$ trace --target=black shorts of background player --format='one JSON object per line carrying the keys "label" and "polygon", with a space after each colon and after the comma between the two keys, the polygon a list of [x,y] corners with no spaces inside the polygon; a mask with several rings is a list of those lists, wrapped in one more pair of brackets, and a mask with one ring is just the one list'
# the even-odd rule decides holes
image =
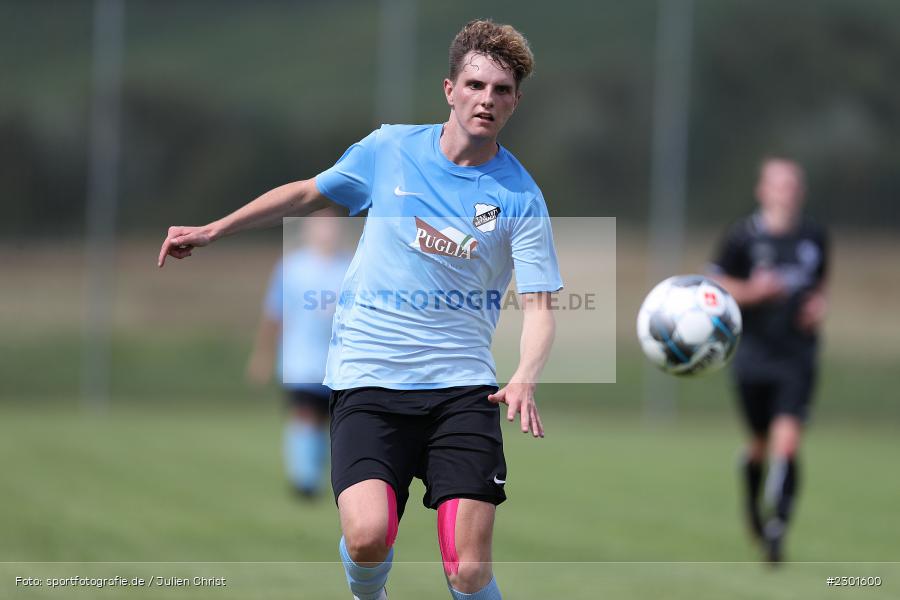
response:
{"label": "black shorts of background player", "polygon": [[741,461],[746,513],[752,533],[763,542],[769,561],[775,563],[782,561],[783,540],[799,486],[798,454],[803,426],[807,419],[815,380],[819,329],[826,312],[825,280],[827,265],[827,242],[824,230],[801,216],[806,189],[804,171],[798,163],[784,158],[767,158],[762,162],[756,189],[760,210],[730,227],[711,265],[711,274],[731,292],[742,309],[744,320],[743,338],[736,354],[733,369],[736,389],[750,434],[748,445]]}

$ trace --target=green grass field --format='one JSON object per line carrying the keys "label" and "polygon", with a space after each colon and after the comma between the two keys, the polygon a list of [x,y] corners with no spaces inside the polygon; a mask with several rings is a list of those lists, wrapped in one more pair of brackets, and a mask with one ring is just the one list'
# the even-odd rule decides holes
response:
{"label": "green grass field", "polygon": [[[145,251],[121,254],[109,411],[94,415],[78,401],[80,352],[77,252],[18,254],[4,271],[4,283],[21,293],[0,296],[0,473],[0,598],[272,598],[345,599],[349,596],[337,558],[338,518],[331,499],[303,505],[288,494],[280,466],[282,411],[278,391],[248,389],[242,378],[260,295],[274,253],[223,246],[222,253],[201,256],[195,265],[160,274],[143,260]],[[678,407],[672,420],[649,421],[642,410],[644,367],[631,337],[632,313],[645,282],[620,243],[618,383],[601,385],[544,385],[538,393],[548,437],[540,442],[505,428],[510,499],[498,512],[495,543],[496,572],[506,598],[517,599],[895,598],[900,596],[900,479],[897,475],[900,373],[896,369],[900,336],[885,290],[892,279],[843,267],[845,281],[837,288],[813,421],[804,448],[803,490],[788,546],[789,564],[774,572],[762,565],[742,526],[734,465],[742,437],[725,374],[676,384]],[[422,487],[416,482],[401,527],[389,590],[393,599],[447,598],[436,540],[435,514],[420,505]],[[74,577],[226,577],[227,587],[56,588],[15,586],[16,577]],[[881,576],[879,588],[826,587],[828,576]]]}
{"label": "green grass field", "polygon": [[[826,575],[880,575],[885,583],[866,597],[894,598],[900,588],[900,564],[850,565],[898,559],[900,483],[896,477],[896,432],[887,427],[847,428],[831,422],[813,430],[807,448],[806,483],[789,549],[793,563],[774,573],[761,566],[741,527],[733,469],[739,432],[730,419],[685,419],[667,426],[645,426],[638,418],[560,407],[545,410],[550,434],[540,442],[506,429],[510,499],[499,512],[495,545],[498,574],[510,598],[642,598],[651,593],[672,598],[822,598]],[[299,503],[287,493],[278,464],[280,421],[274,402],[253,406],[171,405],[164,411],[149,405],[127,405],[99,418],[51,405],[38,409],[5,406],[0,413],[0,465],[3,471],[0,557],[4,561],[0,597],[54,597],[60,590],[14,588],[15,576],[160,575],[227,577],[230,588],[195,588],[146,591],[146,597],[254,597],[347,598],[334,547],[339,536],[334,506],[329,498],[314,504]],[[433,513],[420,506],[421,487],[416,484],[399,535],[392,591],[397,598],[444,598]],[[122,590],[105,590],[106,597],[118,597]],[[59,560],[93,564],[48,564]],[[134,564],[95,564],[95,560]]]}

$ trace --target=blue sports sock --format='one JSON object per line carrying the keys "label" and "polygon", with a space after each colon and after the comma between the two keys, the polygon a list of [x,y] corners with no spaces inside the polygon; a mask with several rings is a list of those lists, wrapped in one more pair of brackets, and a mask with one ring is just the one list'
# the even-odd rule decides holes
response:
{"label": "blue sports sock", "polygon": [[[391,548],[384,562],[374,567],[363,567],[352,561],[347,550],[344,538],[342,536],[339,546],[340,554],[345,570],[351,592],[360,600],[373,600],[377,599],[387,580],[388,574],[392,566],[393,548]],[[483,598],[494,598],[487,596]]]}
{"label": "blue sports sock", "polygon": [[327,455],[327,435],[324,430],[312,424],[301,421],[292,420],[285,425],[284,440],[284,456],[286,473],[289,480],[294,486],[312,492],[317,492],[321,484],[323,470]]}
{"label": "blue sports sock", "polygon": [[492,577],[491,581],[482,589],[470,594],[460,592],[450,587],[451,594],[454,600],[502,600],[501,593],[497,584],[496,579]]}

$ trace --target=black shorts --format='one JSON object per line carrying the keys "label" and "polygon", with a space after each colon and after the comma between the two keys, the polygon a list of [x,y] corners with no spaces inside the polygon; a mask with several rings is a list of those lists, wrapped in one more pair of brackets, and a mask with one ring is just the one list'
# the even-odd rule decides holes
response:
{"label": "black shorts", "polygon": [[330,393],[326,387],[324,392],[316,392],[307,390],[293,389],[286,390],[286,395],[287,403],[290,408],[309,408],[324,420],[329,415],[329,407]]}
{"label": "black shorts", "polygon": [[365,387],[334,391],[331,396],[330,411],[331,418],[332,484],[336,501],[342,491],[354,484],[370,479],[384,480],[393,487],[397,498],[398,516],[402,516],[409,494],[408,488],[414,476],[420,478],[427,488],[422,503],[433,510],[444,500],[452,498],[469,498],[499,504],[506,499],[503,487],[506,477],[506,465],[503,451],[499,407],[486,399],[488,395],[497,391],[496,386],[466,386],[428,390],[393,390],[375,387]]}
{"label": "black shorts", "polygon": [[799,370],[790,374],[768,380],[755,380],[737,379],[737,389],[743,414],[750,430],[757,435],[765,435],[775,417],[781,415],[789,415],[797,417],[802,424],[808,420],[815,378],[813,371]]}

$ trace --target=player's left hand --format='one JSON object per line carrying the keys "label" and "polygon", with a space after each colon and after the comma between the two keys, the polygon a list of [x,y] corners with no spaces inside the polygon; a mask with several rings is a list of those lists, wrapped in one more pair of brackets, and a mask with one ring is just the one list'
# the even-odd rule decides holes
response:
{"label": "player's left hand", "polygon": [[807,296],[804,300],[797,316],[797,326],[803,331],[810,333],[816,332],[824,320],[827,310],[827,302],[824,294],[820,291],[815,291]]}
{"label": "player's left hand", "polygon": [[521,428],[523,433],[531,432],[535,438],[544,438],[544,429],[536,405],[534,397],[535,384],[510,382],[494,394],[488,396],[489,401],[496,404],[508,404],[507,420],[511,422],[515,419],[516,413],[520,414]]}

